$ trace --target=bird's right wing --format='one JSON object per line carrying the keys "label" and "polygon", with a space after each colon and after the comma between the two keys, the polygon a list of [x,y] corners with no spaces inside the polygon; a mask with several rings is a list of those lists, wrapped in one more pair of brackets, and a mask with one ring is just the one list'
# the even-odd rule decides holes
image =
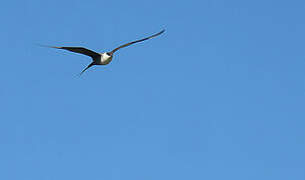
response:
{"label": "bird's right wing", "polygon": [[94,57],[100,56],[101,55],[91,50],[81,47],[63,47],[49,46],[49,47],[58,49],[62,49],[70,51],[77,53],[83,54],[89,56],[93,58]]}

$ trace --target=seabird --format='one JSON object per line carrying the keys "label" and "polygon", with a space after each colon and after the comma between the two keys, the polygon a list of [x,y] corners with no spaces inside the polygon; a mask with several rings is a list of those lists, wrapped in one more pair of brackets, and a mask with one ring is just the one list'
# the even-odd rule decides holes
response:
{"label": "seabird", "polygon": [[83,47],[63,47],[49,46],[47,47],[53,48],[66,50],[71,51],[77,53],[83,54],[91,57],[92,59],[92,63],[89,64],[80,74],[80,75],[86,71],[86,70],[95,65],[105,65],[109,64],[112,60],[114,53],[120,49],[131,45],[135,43],[141,42],[155,37],[158,36],[164,32],[166,30],[163,30],[151,36],[138,40],[127,43],[120,46],[116,48],[109,52],[98,53]]}

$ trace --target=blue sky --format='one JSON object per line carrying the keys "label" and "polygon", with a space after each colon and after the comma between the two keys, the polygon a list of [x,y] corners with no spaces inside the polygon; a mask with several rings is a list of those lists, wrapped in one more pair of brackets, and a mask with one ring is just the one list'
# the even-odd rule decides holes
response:
{"label": "blue sky", "polygon": [[[166,1],[162,0],[148,1],[137,0],[123,1],[68,1],[13,0],[2,2],[0,13],[2,49],[0,80],[1,84],[0,93],[0,179],[15,180],[133,180],[206,179],[213,180],[232,179],[236,180],[305,179],[305,37],[305,2],[300,0],[284,1],[259,0],[255,1],[232,0],[184,1]],[[62,46],[83,46],[99,52],[109,51],[121,44],[156,33],[165,27],[166,32],[157,38],[119,50],[109,66],[96,66],[79,77],[75,76],[91,61],[88,57],[56,49],[41,48],[35,44]]]}

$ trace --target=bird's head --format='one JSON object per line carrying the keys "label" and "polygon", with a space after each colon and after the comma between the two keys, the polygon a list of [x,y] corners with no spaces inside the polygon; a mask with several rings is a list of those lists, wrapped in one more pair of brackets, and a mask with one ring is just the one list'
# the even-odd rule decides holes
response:
{"label": "bird's head", "polygon": [[107,52],[105,53],[109,56],[113,56],[113,52]]}

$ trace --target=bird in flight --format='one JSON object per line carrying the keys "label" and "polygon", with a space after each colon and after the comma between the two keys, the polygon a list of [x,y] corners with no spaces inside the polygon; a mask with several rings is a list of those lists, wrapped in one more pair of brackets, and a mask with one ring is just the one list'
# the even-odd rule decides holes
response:
{"label": "bird in flight", "polygon": [[114,53],[120,49],[131,45],[135,43],[141,42],[155,37],[160,35],[160,34],[164,33],[165,29],[161,31],[148,37],[138,40],[127,43],[120,46],[116,48],[109,52],[98,53],[83,47],[63,47],[49,46],[47,47],[53,48],[66,50],[71,51],[77,53],[83,54],[91,57],[92,58],[92,62],[84,69],[81,71],[80,75],[86,71],[86,70],[95,65],[105,65],[109,64],[112,60]]}

